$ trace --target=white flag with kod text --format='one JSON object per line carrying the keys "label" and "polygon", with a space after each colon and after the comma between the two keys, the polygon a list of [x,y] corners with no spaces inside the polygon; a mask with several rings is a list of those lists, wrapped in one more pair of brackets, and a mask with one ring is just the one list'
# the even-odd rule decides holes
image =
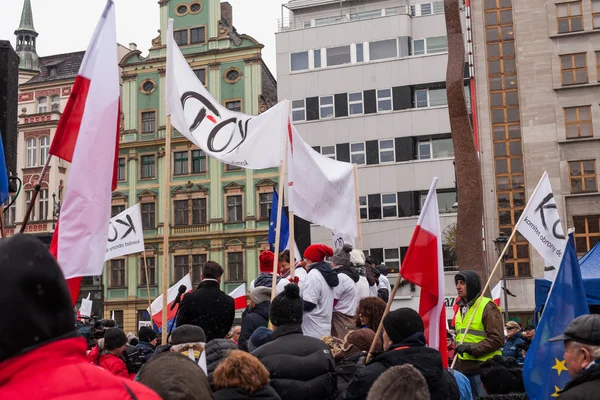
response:
{"label": "white flag with kod text", "polygon": [[122,212],[110,220],[109,226],[108,241],[106,248],[105,262],[117,257],[144,251],[144,240],[140,206],[138,203]]}
{"label": "white flag with kod text", "polygon": [[353,246],[354,249],[355,247],[355,238],[350,235],[340,232],[338,232],[334,230],[333,232],[332,230],[333,248],[334,250],[338,250],[342,249],[345,244],[349,244]]}
{"label": "white flag with kod text", "polygon": [[[279,167],[284,154],[287,137],[287,129],[289,113],[289,102],[284,100],[257,117],[229,110],[213,98],[194,73],[174,40],[173,33],[172,19],[169,19],[167,37],[167,96],[166,100],[167,114],[171,116],[171,123],[174,128],[209,155],[225,163],[250,169],[261,169]],[[252,79],[243,76],[242,79]]]}
{"label": "white flag with kod text", "polygon": [[289,209],[305,220],[351,237],[358,237],[357,216],[357,204],[355,198],[354,169],[352,164],[333,160],[318,153],[304,141],[293,126],[291,126],[289,156],[288,155]]}
{"label": "white flag with kod text", "polygon": [[556,267],[560,266],[567,240],[561,224],[560,217],[547,173],[545,171],[542,177],[530,198],[517,223],[516,228],[530,243],[544,259],[548,264]]}

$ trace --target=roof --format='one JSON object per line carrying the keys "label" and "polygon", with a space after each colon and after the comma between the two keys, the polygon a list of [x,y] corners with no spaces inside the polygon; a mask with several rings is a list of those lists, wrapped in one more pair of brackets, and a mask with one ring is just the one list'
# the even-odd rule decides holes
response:
{"label": "roof", "polygon": [[23,6],[21,18],[20,22],[19,27],[16,31],[29,31],[36,32],[34,27],[32,11],[30,0],[25,0]]}
{"label": "roof", "polygon": [[[26,84],[35,83],[39,83],[76,78],[86,51],[76,52],[55,55],[44,57],[40,57],[40,74],[36,75],[30,80],[26,82]],[[56,68],[56,75],[51,77],[49,72],[50,67]]]}

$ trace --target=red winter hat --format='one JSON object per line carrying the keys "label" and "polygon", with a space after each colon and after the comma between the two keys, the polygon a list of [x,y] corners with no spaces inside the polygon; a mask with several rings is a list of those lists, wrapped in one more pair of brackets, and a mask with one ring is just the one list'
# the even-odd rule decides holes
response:
{"label": "red winter hat", "polygon": [[306,249],[304,253],[304,258],[311,261],[316,262],[320,262],[324,261],[324,258],[333,256],[334,252],[332,248],[326,245],[320,244],[313,244]]}
{"label": "red winter hat", "polygon": [[260,272],[272,273],[273,271],[274,253],[268,250],[264,250],[259,256],[259,266]]}

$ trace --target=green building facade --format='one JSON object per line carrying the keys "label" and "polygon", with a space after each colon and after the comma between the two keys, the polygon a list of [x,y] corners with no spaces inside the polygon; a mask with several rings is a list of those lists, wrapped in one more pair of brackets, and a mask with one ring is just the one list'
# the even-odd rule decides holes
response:
{"label": "green building facade", "polygon": [[[249,36],[237,33],[232,23],[232,8],[229,3],[212,0],[181,2],[160,0],[160,35],[154,39],[148,56],[144,58],[132,43],[130,53],[122,59],[121,132],[118,187],[113,194],[113,215],[139,202],[142,210],[146,252],[112,260],[106,263],[103,277],[106,317],[114,312],[115,318],[126,331],[137,331],[139,321],[147,320],[148,299],[158,296],[162,287],[163,265],[163,235],[166,228],[170,230],[169,253],[169,287],[190,271],[194,287],[199,283],[202,265],[208,260],[219,262],[225,270],[221,287],[226,293],[256,277],[260,250],[268,247],[267,237],[272,194],[278,180],[278,169],[252,170],[231,167],[209,157],[176,131],[172,135],[171,166],[165,166],[166,107],[165,103],[166,63],[166,35],[168,18],[174,18],[174,37],[193,70],[216,100],[231,110],[256,115],[276,104],[276,82],[261,58],[262,45]],[[150,294],[146,289],[144,257],[149,269]],[[170,218],[166,226],[163,217],[164,207],[169,207]],[[169,204],[164,204],[164,193],[169,190]],[[169,182],[164,181],[165,168],[169,168]]]}

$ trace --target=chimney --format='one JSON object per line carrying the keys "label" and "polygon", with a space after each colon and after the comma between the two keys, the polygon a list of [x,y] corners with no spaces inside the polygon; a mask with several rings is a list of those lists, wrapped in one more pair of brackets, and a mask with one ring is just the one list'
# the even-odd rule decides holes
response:
{"label": "chimney", "polygon": [[137,49],[137,45],[135,43],[131,42],[130,44],[129,42],[129,50],[132,51],[136,51]]}
{"label": "chimney", "polygon": [[233,26],[233,16],[232,7],[230,3],[228,2],[222,2],[221,5],[221,20],[225,22],[229,28]]}

